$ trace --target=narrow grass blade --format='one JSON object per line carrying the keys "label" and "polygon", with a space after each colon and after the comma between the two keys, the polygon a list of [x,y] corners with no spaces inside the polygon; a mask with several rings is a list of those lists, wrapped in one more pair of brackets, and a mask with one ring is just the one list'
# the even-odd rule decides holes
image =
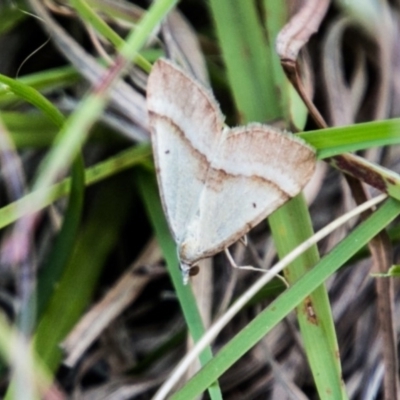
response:
{"label": "narrow grass blade", "polygon": [[[169,398],[175,400],[184,400],[193,399],[199,395],[252,347],[302,301],[345,263],[351,257],[400,214],[400,203],[390,198],[384,205],[369,218],[355,229],[312,269],[289,289],[280,296],[227,344],[206,366],[179,391]],[[337,399],[342,397],[330,397],[330,393],[324,393],[321,398],[328,398]]]}
{"label": "narrow grass blade", "polygon": [[14,2],[3,2],[0,7],[0,34],[3,35],[7,33],[16,27],[16,25],[23,21],[23,20],[27,18],[27,14],[23,13],[19,7],[24,3],[19,0]]}
{"label": "narrow grass blade", "polygon": [[[333,319],[328,296],[325,286],[321,285],[314,290],[297,309],[297,317],[302,335],[302,339],[319,394],[330,393],[328,398],[337,399],[343,399],[347,397],[343,383],[340,361],[336,356],[339,352]],[[307,207],[303,196],[299,195],[292,199],[283,210],[275,213],[268,218],[279,256],[281,259],[299,244],[314,234],[309,214],[303,211]],[[317,263],[319,259],[317,247],[313,246],[283,271],[289,285],[293,285]]]}
{"label": "narrow grass blade", "polygon": [[110,252],[115,246],[119,239],[119,232],[125,222],[127,213],[132,203],[133,190],[126,190],[126,181],[115,178],[102,187],[96,197],[96,201],[89,214],[86,223],[79,233],[76,241],[77,245],[70,261],[52,298],[39,323],[34,340],[34,347],[41,358],[51,371],[55,371],[60,362],[62,354],[59,344],[76,322],[84,310],[91,298],[99,276]]}
{"label": "narrow grass blade", "polygon": [[269,55],[273,70],[273,81],[276,88],[276,97],[275,101],[279,102],[279,117],[286,121],[287,126],[294,126],[299,131],[303,130],[308,116],[308,111],[302,100],[286,76],[281,65],[280,60],[276,55],[275,44],[279,32],[287,21],[288,17],[287,3],[280,0],[263,0],[264,12],[264,23],[266,31],[268,35],[268,45]]}
{"label": "narrow grass blade", "polygon": [[[66,178],[61,182],[44,189],[33,192],[27,195],[21,199],[6,206],[0,209],[0,229],[14,222],[23,216],[29,211],[38,211],[42,209],[58,199],[68,194],[70,190],[70,178]],[[139,163],[144,163],[150,154],[150,149],[148,145],[139,145],[124,151],[117,155],[95,165],[89,168],[85,172],[85,185],[88,186],[92,185],[131,167]],[[41,202],[39,200],[44,198],[47,200]],[[31,207],[34,203],[35,208]]]}
{"label": "narrow grass blade", "polygon": [[[237,50],[244,39],[239,39],[238,35],[251,38],[255,35],[263,35],[261,25],[254,22],[249,26],[244,9],[239,15],[237,4],[224,0],[220,0],[218,4],[218,8],[211,5],[228,71],[230,67],[235,68],[236,78],[228,74],[238,107],[244,116],[253,118],[261,122],[274,118],[286,119],[287,124],[291,123],[290,117],[291,97],[287,83],[277,65],[277,56],[275,55],[273,43],[269,42],[268,51],[266,43],[253,41],[254,52],[261,57],[241,57]],[[304,339],[305,349],[310,363],[315,363],[311,367],[312,371],[316,372],[319,365],[316,346],[312,346],[314,339],[319,338],[318,351],[322,351],[326,357],[330,358],[329,366],[334,366],[332,373],[324,374],[324,383],[320,379],[320,374],[313,374],[318,389],[328,386],[335,393],[341,393],[342,384],[339,361],[332,350],[337,348],[334,328],[328,299],[325,288],[321,286],[315,295],[319,305],[316,317],[323,322],[324,329],[320,326],[310,326],[304,318],[299,318],[301,332]],[[282,256],[290,249],[294,248],[313,233],[310,225],[308,211],[305,203],[299,196],[281,208],[269,219],[277,249]],[[286,2],[274,3],[274,13],[268,13],[269,2],[267,2],[265,21],[270,40],[276,36],[280,27],[278,19],[283,24],[283,17],[286,13]],[[304,274],[310,266],[315,264],[318,260],[318,253],[315,246],[287,268],[287,273],[291,276]],[[257,81],[257,86],[249,85],[245,90],[239,81],[248,82],[237,77],[249,75],[250,70]],[[231,40],[224,40],[222,27],[229,24],[236,32],[236,36],[232,35]],[[291,235],[283,235],[280,229],[291,214],[296,221],[290,220]],[[263,107],[264,96],[268,96],[270,100],[268,106],[273,103],[273,115]],[[263,62],[263,55],[266,51],[269,57],[270,70]],[[254,9],[256,2],[246,2],[243,6],[249,9]],[[257,76],[254,72],[264,68],[264,75]],[[250,91],[250,98],[256,99],[256,104],[249,102],[247,97]],[[245,67],[241,58],[245,58],[246,62]],[[301,308],[306,307],[304,303],[299,309],[299,317]],[[308,221],[304,227],[302,221]],[[223,6],[224,14],[220,13]],[[261,94],[264,89],[267,93]],[[328,336],[325,329],[329,330]],[[246,122],[252,121],[247,118]]]}
{"label": "narrow grass blade", "polygon": [[[11,326],[5,314],[0,313],[0,351],[1,359],[6,361],[9,366],[20,375],[25,382],[29,382],[28,386],[35,389],[30,393],[27,393],[28,387],[19,388],[18,393],[23,393],[23,397],[19,396],[19,398],[27,399],[30,395],[38,399],[45,397],[45,393],[49,393],[49,389],[53,383],[53,375],[43,364],[38,356],[32,350],[27,342],[18,333],[15,327]],[[9,391],[12,398],[17,398],[17,393],[15,386]]]}
{"label": "narrow grass blade", "polygon": [[[124,44],[124,40],[113,30],[107,25],[103,19],[99,17],[96,13],[88,4],[88,3],[82,0],[71,0],[71,4],[76,8],[83,20],[97,30],[103,37],[108,39],[115,47],[122,47]],[[151,64],[143,57],[138,54],[135,57],[135,61],[145,72],[150,72],[151,68]]]}
{"label": "narrow grass blade", "polygon": [[78,158],[73,165],[72,171],[70,192],[68,202],[68,206],[64,216],[62,225],[50,254],[46,262],[40,270],[37,285],[37,318],[40,318],[67,264],[70,259],[75,245],[82,212],[84,195],[84,166],[82,158]]}
{"label": "narrow grass blade", "polygon": [[277,93],[272,72],[272,65],[264,35],[262,31],[255,2],[246,0],[238,0],[234,2],[226,0],[210,0],[209,4],[215,23],[217,33],[234,97],[240,120],[244,122],[253,121],[263,122],[279,118],[281,115],[279,102],[276,101]]}
{"label": "narrow grass blade", "polygon": [[307,143],[317,149],[318,158],[322,159],[349,152],[361,150],[372,147],[376,147],[389,145],[400,144],[400,118],[380,121],[374,121],[366,123],[361,123],[348,126],[337,127],[305,132],[299,134]]}
{"label": "narrow grass blade", "polygon": [[[16,81],[39,91],[50,91],[67,87],[79,81],[81,78],[77,71],[72,66],[65,66],[63,67],[55,68],[50,70],[42,71],[19,77]],[[0,86],[0,104],[2,105],[11,103],[16,101],[19,97],[15,96],[6,83]]]}
{"label": "narrow grass blade", "polygon": [[[160,0],[153,4],[134,30],[128,37],[125,44],[121,47],[121,54],[123,58],[118,61],[112,70],[108,72],[98,84],[91,95],[88,95],[83,101],[81,105],[68,119],[55,140],[55,144],[42,163],[41,173],[35,179],[34,189],[41,189],[47,187],[55,181],[57,176],[68,168],[72,160],[84,143],[92,126],[101,114],[107,102],[107,94],[111,86],[119,77],[122,73],[124,68],[129,60],[134,58],[146,41],[157,25],[171,8],[176,4],[176,0]],[[43,6],[38,2],[31,3],[38,8]],[[40,199],[41,203],[47,199]]]}
{"label": "narrow grass blade", "polygon": [[19,97],[30,103],[39,109],[57,126],[61,126],[64,121],[64,117],[58,109],[48,100],[37,91],[33,88],[19,81],[5,76],[0,74],[0,83],[6,86],[1,87],[4,90],[9,90]]}
{"label": "narrow grass blade", "polygon": [[[183,284],[182,277],[179,267],[179,262],[177,256],[176,245],[170,234],[168,226],[164,216],[158,192],[157,184],[154,175],[142,172],[138,176],[138,184],[143,201],[157,237],[160,246],[164,254],[166,260],[169,273],[172,281],[188,327],[191,335],[195,342],[199,340],[204,333],[204,328],[198,308],[190,286]],[[209,392],[211,399],[223,399],[217,382],[212,384]],[[202,365],[212,359],[212,353],[210,348],[206,348],[199,357]]]}

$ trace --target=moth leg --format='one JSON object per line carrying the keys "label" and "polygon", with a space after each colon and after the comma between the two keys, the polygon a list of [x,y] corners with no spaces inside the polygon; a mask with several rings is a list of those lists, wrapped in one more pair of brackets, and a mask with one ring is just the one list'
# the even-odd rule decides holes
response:
{"label": "moth leg", "polygon": [[248,243],[248,240],[247,235],[244,235],[244,236],[239,239],[239,240],[243,245],[247,247]]}
{"label": "moth leg", "polygon": [[228,259],[228,260],[233,268],[243,269],[256,271],[261,272],[266,272],[266,270],[261,268],[257,268],[253,266],[249,265],[243,266],[238,266],[234,260],[228,248],[225,248],[224,251]]}
{"label": "moth leg", "polygon": [[[224,250],[227,257],[230,263],[233,268],[243,269],[256,271],[265,273],[265,272],[269,271],[261,268],[257,268],[250,265],[246,266],[238,266],[234,260],[228,248],[225,248]],[[283,276],[277,274],[276,277],[277,278],[281,280],[288,289],[289,285]]]}

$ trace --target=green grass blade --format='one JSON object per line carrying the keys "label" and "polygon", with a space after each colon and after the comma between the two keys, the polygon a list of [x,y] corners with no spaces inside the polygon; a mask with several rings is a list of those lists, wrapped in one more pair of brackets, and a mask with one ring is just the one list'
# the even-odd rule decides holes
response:
{"label": "green grass blade", "polygon": [[[297,316],[305,349],[319,394],[330,393],[326,398],[337,399],[346,399],[346,395],[342,380],[342,373],[340,361],[336,356],[339,352],[333,319],[328,296],[325,286],[321,285],[315,289],[297,309]],[[285,207],[269,217],[269,221],[279,256],[281,259],[301,243],[313,235],[312,221],[309,214],[303,211],[307,208],[303,195],[299,195],[292,199]],[[312,268],[319,260],[318,249],[314,246],[293,261],[289,267],[284,270],[284,274],[287,281],[291,286]]]}
{"label": "green grass blade", "polygon": [[[85,1],[81,0],[71,0],[71,4],[76,8],[83,20],[97,30],[103,37],[108,39],[115,47],[122,47],[124,44],[124,40],[113,30],[106,24],[104,20],[97,15],[94,11]],[[143,57],[138,54],[135,57],[135,61],[145,72],[150,72],[151,68],[151,64]]]}
{"label": "green grass blade", "polygon": [[[289,313],[293,310],[293,306],[297,305],[334,273],[351,257],[400,214],[400,203],[390,198],[385,204],[370,217],[356,228],[311,270],[291,287],[280,296],[227,344],[208,364],[179,391],[169,398],[173,400],[186,400],[193,399],[200,394],[260,340]],[[330,398],[328,392],[320,396],[325,399]]]}
{"label": "green grass blade", "polygon": [[[23,76],[16,79],[16,82],[23,84],[39,91],[50,91],[67,87],[79,81],[81,78],[77,71],[71,65],[38,72]],[[14,95],[6,83],[0,86],[0,105],[8,104],[17,100],[19,97]]]}
{"label": "green grass blade", "polygon": [[41,113],[31,112],[33,113],[9,111],[0,111],[2,121],[7,128],[9,134],[12,139],[14,144],[17,149],[28,148],[47,147],[51,145],[58,130],[54,123]]}
{"label": "green grass blade", "polygon": [[275,101],[279,104],[279,117],[286,121],[287,126],[295,126],[299,132],[303,129],[308,116],[308,111],[302,100],[289,81],[284,72],[279,59],[276,55],[275,46],[274,46],[277,35],[288,19],[287,12],[287,3],[280,0],[266,0],[263,2],[264,10],[264,22],[268,37],[268,49],[272,67],[274,82],[276,89],[276,97]]}
{"label": "green grass blade", "polygon": [[[103,111],[107,103],[107,93],[113,81],[116,80],[123,71],[120,67],[119,69],[113,69],[113,73],[108,72],[106,81],[100,82],[95,91],[84,99],[81,104],[69,118],[55,139],[55,144],[42,163],[40,172],[35,180],[34,189],[42,189],[52,184],[60,173],[66,170],[77,153],[83,145],[86,140],[91,128]],[[153,4],[134,30],[128,37],[126,43],[122,46],[121,51],[122,56],[127,60],[133,59],[144,44],[151,33],[170,9],[176,4],[176,0],[159,0]],[[43,197],[39,202],[44,202],[47,200]],[[117,68],[123,65],[117,64]],[[38,207],[34,203],[32,207]]]}
{"label": "green grass blade", "polygon": [[[29,210],[38,211],[42,209],[58,199],[66,195],[70,192],[70,178],[67,178],[62,181],[47,188],[30,193],[19,200],[8,205],[0,209],[0,229],[14,222],[26,214]],[[88,186],[92,185],[129,168],[135,165],[146,161],[151,153],[149,145],[138,145],[124,151],[117,155],[112,157],[89,168],[85,172],[85,185]],[[38,201],[44,197],[45,201]],[[32,208],[33,203],[37,208]]]}
{"label": "green grass blade", "polygon": [[366,149],[367,148],[389,145],[400,144],[400,119],[389,119],[387,120],[356,124],[350,126],[336,127],[300,133],[299,136],[312,146],[317,149],[318,158],[322,159],[348,152]]}
{"label": "green grass blade", "polygon": [[[19,375],[26,382],[30,384],[18,388],[18,392],[15,390],[16,386],[9,389],[11,398],[25,399],[32,395],[36,398],[40,398],[40,394],[48,393],[48,389],[52,384],[54,380],[53,375],[43,364],[39,357],[32,350],[29,345],[9,322],[8,318],[4,313],[0,313],[0,354],[2,359],[6,361],[8,365],[12,367],[15,375]],[[32,387],[36,389],[33,393],[28,390]],[[20,395],[17,398],[17,392]]]}
{"label": "green grass blade", "polygon": [[[75,250],[58,286],[41,319],[35,334],[33,345],[34,352],[48,371],[54,372],[59,365],[62,357],[62,352],[59,344],[76,322],[87,306],[93,294],[98,278],[110,252],[114,249],[116,244],[120,239],[119,232],[126,219],[126,214],[132,203],[133,190],[126,190],[126,182],[122,182],[118,179],[114,179],[101,188],[88,216],[86,224],[79,233]],[[9,400],[13,399],[12,389],[16,381],[12,381],[4,399]],[[110,204],[114,205],[110,209]]]}
{"label": "green grass blade", "polygon": [[40,270],[38,277],[37,288],[37,318],[40,318],[67,264],[71,257],[73,248],[76,241],[83,205],[84,193],[84,180],[85,182],[83,161],[80,156],[73,165],[72,171],[70,191],[68,202],[68,206],[64,216],[62,226],[52,247],[51,252],[46,262]]}
{"label": "green grass blade", "polygon": [[[319,395],[334,399],[347,399],[342,379],[342,371],[340,361],[336,355],[339,353],[334,323],[327,292],[325,286],[321,285],[314,290],[297,308],[297,317],[306,354]],[[298,245],[313,235],[313,227],[306,203],[302,195],[298,195],[275,213],[268,218],[279,257],[282,258]],[[292,285],[310,270],[319,260],[319,255],[317,247],[313,246],[288,266],[284,271],[287,282]],[[287,20],[286,4],[273,0],[274,1],[263,1],[266,8],[266,28],[275,38]],[[286,79],[281,77],[278,81],[281,91],[286,93],[281,104],[284,115],[289,109],[291,118],[293,104],[302,104],[301,100],[293,94],[293,89]],[[276,63],[281,63],[275,53],[271,55]],[[304,111],[304,105],[299,109]],[[285,117],[287,122],[292,122]]]}
{"label": "green grass blade", "polygon": [[[230,67],[235,69],[236,77],[228,76],[241,112],[247,119],[245,122],[249,122],[248,116],[253,115],[260,123],[272,117],[263,107],[263,96],[260,92],[264,89],[268,91],[264,96],[268,96],[274,105],[273,117],[291,122],[290,110],[292,97],[286,80],[282,75],[271,39],[276,36],[286,13],[286,3],[282,2],[272,4],[266,3],[266,25],[270,39],[269,48],[264,44],[253,42],[255,54],[263,54],[267,51],[269,58],[270,69],[266,69],[262,61],[264,57],[244,57],[236,49],[244,39],[239,39],[238,36],[247,38],[256,35],[251,31],[258,31],[257,35],[263,34],[260,24],[254,23],[248,25],[245,11],[228,0],[220,0],[217,8],[211,3],[228,72]],[[321,326],[314,327],[308,324],[301,316],[299,322],[309,362],[314,364],[311,368],[314,373],[317,369],[319,356],[316,351],[316,347],[312,345],[317,336],[320,341],[318,345],[318,351],[322,351],[324,355],[330,358],[329,367],[334,366],[331,373],[324,374],[322,382],[321,374],[314,374],[318,389],[329,387],[333,393],[341,393],[342,387],[339,361],[332,349],[337,349],[335,334],[329,303],[325,288],[321,286],[314,295],[319,304],[317,317],[325,328],[329,329],[328,337]],[[282,255],[290,249],[295,247],[313,234],[307,208],[302,198],[298,197],[278,210],[270,220],[274,239],[278,250]],[[315,246],[287,268],[287,273],[291,276],[304,274],[311,265],[315,265],[318,260],[318,253]],[[257,71],[264,67],[264,74],[260,75],[252,74],[257,81],[256,85],[250,85],[244,90],[241,83],[247,81],[243,78],[239,81],[239,76],[243,77],[249,75],[249,71]],[[291,215],[296,216],[296,221],[291,221],[291,235],[283,235],[280,229]],[[221,26],[228,25],[237,32],[235,37],[232,33],[230,41],[223,39]],[[256,2],[246,2],[247,9],[254,9]],[[256,104],[251,103],[246,97],[248,93],[251,98],[256,99]],[[268,6],[274,9],[274,13],[268,13]],[[305,226],[301,225],[302,220],[308,222]],[[240,58],[246,58],[246,66]],[[281,93],[278,102],[276,93]],[[302,306],[298,308],[300,317]],[[224,15],[219,12],[223,9]],[[257,114],[254,111],[257,106]],[[302,269],[297,272],[298,267]],[[240,9],[241,13],[236,13]]]}
{"label": "green grass blade", "polygon": [[2,89],[11,91],[20,98],[25,100],[39,109],[58,127],[62,125],[64,121],[64,117],[58,109],[48,100],[37,91],[33,88],[19,81],[0,74],[0,83],[7,86]]}
{"label": "green grass blade", "polygon": [[241,0],[232,1],[224,0],[210,0],[209,4],[215,23],[218,38],[224,58],[229,80],[231,85],[236,105],[240,116],[240,120],[245,122],[252,121],[264,122],[281,117],[279,102],[275,101],[277,93],[272,72],[272,66],[267,48],[267,42],[262,32],[255,1]]}
{"label": "green grass blade", "polygon": [[134,60],[140,50],[146,43],[149,37],[169,12],[178,2],[178,0],[159,0],[152,4],[151,8],[148,10],[135,28],[127,38],[124,44],[120,49],[120,53],[128,60]]}
{"label": "green grass blade", "polygon": [[[204,328],[197,304],[192,292],[190,285],[184,285],[179,267],[176,245],[170,233],[162,208],[158,192],[157,184],[154,176],[142,171],[138,176],[138,185],[144,203],[166,261],[168,270],[178,298],[184,316],[192,338],[196,342],[201,338],[204,333]],[[212,399],[223,399],[217,382],[213,384],[210,388],[210,395]],[[203,351],[199,357],[202,365],[212,359],[212,355],[211,348],[209,347]]]}
{"label": "green grass blade", "polygon": [[[84,175],[84,166],[82,158],[79,155],[73,165],[73,182],[69,209],[65,217],[62,231],[55,247],[56,253],[51,258],[51,267],[46,270],[49,280],[41,280],[35,294],[40,293],[39,306],[43,309],[46,301],[50,295],[51,291],[67,262],[73,246],[74,242],[83,201]],[[7,85],[16,95],[32,104],[41,110],[56,126],[61,127],[65,120],[63,116],[56,107],[36,90],[23,83],[17,81],[0,75],[0,81]]]}
{"label": "green grass blade", "polygon": [[23,3],[19,0],[18,1],[8,2],[3,2],[0,6],[0,34],[3,35],[7,33],[16,27],[16,25],[23,21],[23,20],[27,18],[27,14],[25,13],[19,8]]}
{"label": "green grass blade", "polygon": [[119,232],[126,220],[126,215],[132,203],[133,190],[126,190],[126,180],[114,179],[101,188],[91,209],[86,222],[79,233],[76,241],[77,245],[70,261],[54,294],[38,326],[34,341],[34,347],[41,358],[51,371],[55,371],[61,360],[62,353],[59,344],[74,325],[87,306],[91,298],[99,276],[110,252],[114,249],[119,239]]}

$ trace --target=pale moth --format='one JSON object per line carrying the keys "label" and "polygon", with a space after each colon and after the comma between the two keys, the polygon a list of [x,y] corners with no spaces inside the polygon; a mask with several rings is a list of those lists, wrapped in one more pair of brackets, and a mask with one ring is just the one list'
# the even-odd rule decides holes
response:
{"label": "pale moth", "polygon": [[169,61],[160,58],[153,66],[147,85],[147,103],[153,151],[159,188],[163,206],[170,228],[177,245],[181,268],[185,282],[197,261],[214,255],[226,249],[287,201],[299,193],[312,176],[316,162],[315,151],[304,142],[293,135],[269,126],[253,123],[245,126],[230,128],[226,126],[218,105],[212,94],[188,74]]}

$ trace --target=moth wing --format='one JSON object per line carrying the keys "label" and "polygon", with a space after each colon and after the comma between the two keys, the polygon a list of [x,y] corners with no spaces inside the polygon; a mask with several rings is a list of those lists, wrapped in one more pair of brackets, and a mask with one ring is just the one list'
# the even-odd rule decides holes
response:
{"label": "moth wing", "polygon": [[226,135],[214,157],[206,183],[206,188],[202,194],[200,202],[200,215],[198,225],[192,235],[198,247],[188,246],[187,253],[184,245],[182,257],[192,259],[209,256],[217,253],[232,244],[288,200],[298,194],[311,177],[314,171],[316,160],[314,150],[296,137],[282,132],[271,127],[256,124],[252,124],[247,126],[225,131]]}
{"label": "moth wing", "polygon": [[157,175],[164,211],[166,215],[172,232],[178,245],[184,239],[188,225],[195,219],[199,212],[199,199],[203,190],[210,165],[209,155],[212,153],[221,137],[224,122],[217,103],[205,88],[188,75],[168,61],[160,59],[154,65],[148,81],[147,90],[147,104],[152,140],[153,153],[157,171]]}

